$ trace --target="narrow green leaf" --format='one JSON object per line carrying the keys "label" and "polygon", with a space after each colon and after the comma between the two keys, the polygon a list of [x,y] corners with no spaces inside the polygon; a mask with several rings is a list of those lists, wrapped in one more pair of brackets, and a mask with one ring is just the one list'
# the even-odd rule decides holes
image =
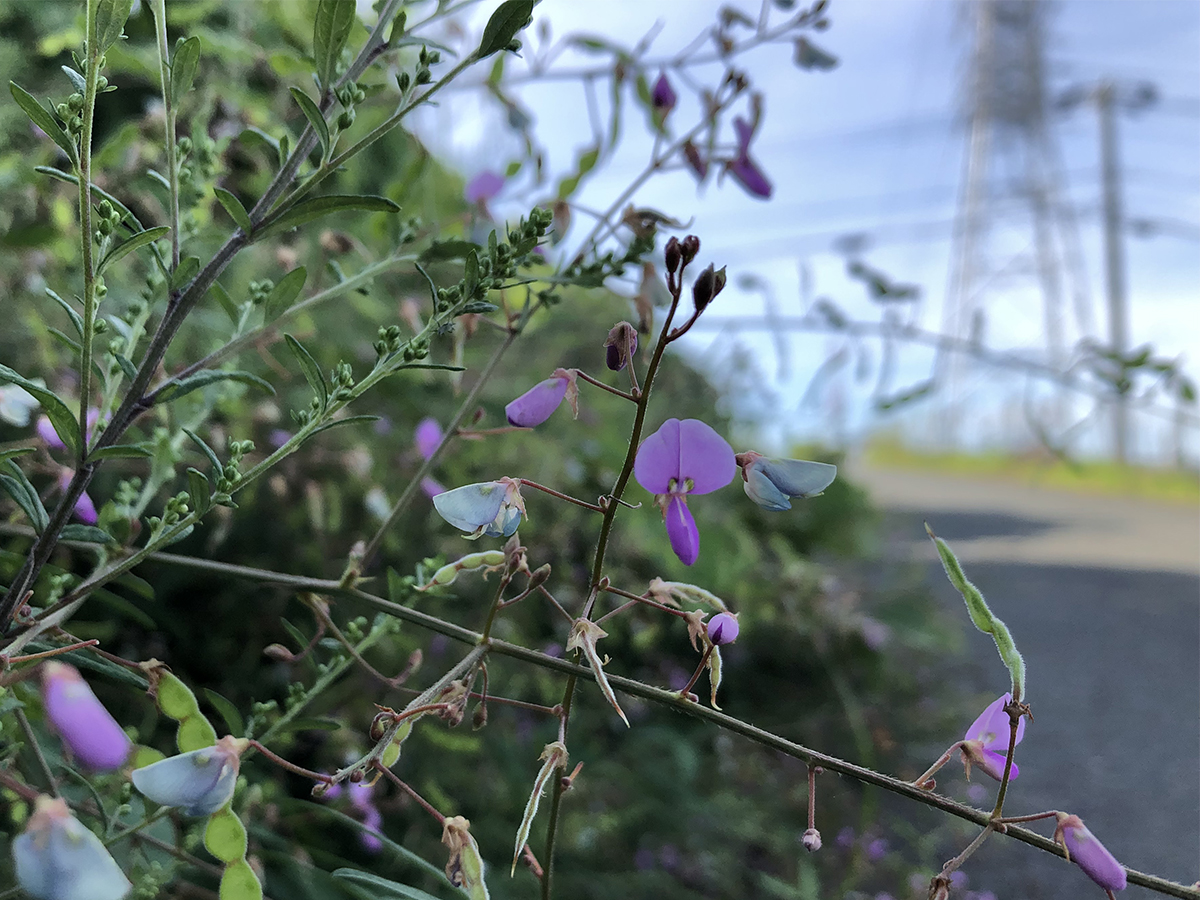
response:
{"label": "narrow green leaf", "polygon": [[236,196],[224,188],[214,187],[214,194],[231,218],[242,230],[248,237],[252,231],[252,224],[249,214]]}
{"label": "narrow green leaf", "polygon": [[194,432],[186,428],[182,428],[183,432],[193,441],[209,460],[215,474],[219,474],[223,471],[223,467],[218,457],[213,449],[200,437]]}
{"label": "narrow green leaf", "polygon": [[173,106],[177,109],[183,96],[191,89],[200,58],[200,41],[198,37],[193,36],[178,46],[172,57],[170,67],[170,93]]}
{"label": "narrow green leaf", "polygon": [[397,371],[403,370],[418,369],[438,370],[456,372],[466,371],[466,367],[447,364],[425,363],[413,362],[415,363],[405,363],[398,367]]}
{"label": "narrow green leaf", "polygon": [[86,93],[87,86],[86,80],[82,74],[69,66],[64,65],[60,67],[70,80],[75,91],[82,94]]}
{"label": "narrow green leaf", "polygon": [[373,415],[358,415],[338,419],[325,423],[316,428],[310,433],[310,437],[314,436],[319,433],[341,426],[374,422],[381,417]]}
{"label": "narrow green leaf", "polygon": [[34,529],[40,534],[49,525],[49,517],[42,503],[37,491],[14,460],[10,458],[3,461],[3,468],[11,474],[0,476],[0,484],[25,513]]}
{"label": "narrow green leaf", "polygon": [[211,506],[211,492],[208,480],[203,474],[193,467],[188,467],[187,472],[190,506],[200,515],[206,513]]}
{"label": "narrow green leaf", "polygon": [[459,314],[482,314],[494,311],[498,309],[497,305],[481,300],[472,300],[464,304],[459,310]]}
{"label": "narrow green leaf", "polygon": [[393,568],[389,567],[387,571],[387,595],[389,600],[394,603],[401,603],[406,600],[409,592],[401,577]]}
{"label": "narrow green leaf", "polygon": [[280,617],[280,622],[289,635],[295,642],[299,650],[302,650],[308,646],[309,640],[297,626],[285,618]]}
{"label": "narrow green leaf", "polygon": [[424,263],[455,259],[464,259],[473,251],[477,252],[478,246],[470,241],[455,239],[442,241],[434,241],[420,256],[420,261]]}
{"label": "narrow green leaf", "polygon": [[[117,210],[122,213],[123,220],[130,222],[139,232],[143,230],[139,220],[123,203],[114,196],[93,183],[91,187],[91,192],[94,198],[98,197],[103,200],[107,200]],[[50,166],[36,166],[35,171],[64,182],[77,186],[79,182],[78,176]]]}
{"label": "narrow green leaf", "polygon": [[74,326],[79,337],[82,339],[83,335],[83,320],[81,315],[65,300],[50,288],[46,288],[45,293],[58,304],[66,313]]}
{"label": "narrow green leaf", "polygon": [[466,256],[464,266],[463,296],[470,300],[473,296],[479,284],[479,264],[477,251],[473,248]]}
{"label": "narrow green leaf", "polygon": [[209,370],[199,372],[178,381],[169,383],[158,393],[157,402],[164,402],[177,399],[196,390],[221,381],[233,381],[261,388],[274,395],[275,391],[270,383],[258,376],[248,372],[237,370]]}
{"label": "narrow green leaf", "polygon": [[328,387],[320,368],[315,360],[299,341],[289,334],[284,334],[285,341],[300,365],[303,374],[320,401],[320,408],[323,412],[328,406]]}
{"label": "narrow green leaf", "polygon": [[99,544],[115,543],[115,539],[106,532],[98,527],[76,523],[72,523],[65,526],[61,533],[61,538],[65,540]]}
{"label": "narrow green leaf", "polygon": [[224,287],[218,282],[214,282],[210,288],[210,294],[215,297],[217,301],[233,324],[237,325],[240,320],[240,311]]}
{"label": "narrow green leaf", "polygon": [[308,95],[298,88],[291,87],[290,92],[308,121],[315,131],[322,147],[323,159],[328,158],[330,154],[330,134],[328,125],[318,106]]}
{"label": "narrow green leaf", "polygon": [[117,458],[152,458],[154,453],[143,445],[121,444],[119,445],[112,445],[92,451],[88,456],[89,461]]}
{"label": "narrow green leaf", "polygon": [[10,81],[10,90],[16,102],[37,127],[41,129],[66,154],[73,164],[78,164],[77,152],[73,141],[62,128],[52,114],[45,109],[30,93],[15,83]]}
{"label": "narrow green leaf", "polygon": [[70,452],[74,455],[78,455],[81,445],[81,440],[77,421],[74,414],[58,396],[48,389],[25,378],[6,366],[0,363],[0,383],[13,383],[22,388],[37,399],[46,413],[59,437]]}
{"label": "narrow green leaf", "polygon": [[123,242],[111,248],[97,266],[97,274],[101,273],[107,266],[142,247],[168,235],[171,229],[167,226],[156,226],[137,233]]}
{"label": "narrow green leaf", "polygon": [[434,307],[436,308],[438,300],[438,290],[436,285],[429,273],[418,263],[414,264],[417,270],[425,279],[429,286]]}
{"label": "narrow green leaf", "polygon": [[82,348],[80,342],[72,338],[57,328],[52,327],[48,327],[48,332],[62,343],[78,356],[82,354]]}
{"label": "narrow green leaf", "polygon": [[[243,718],[235,705],[222,695],[205,687],[204,693],[210,703],[223,718],[231,735],[238,736],[244,734],[245,728]],[[223,861],[229,862],[228,859],[218,856]],[[243,853],[245,848],[243,834]]]}
{"label": "narrow green leaf", "polygon": [[136,368],[132,361],[126,357],[118,353],[111,354],[125,376],[132,381],[136,376]]}
{"label": "narrow green leaf", "polygon": [[292,229],[332,213],[351,210],[371,212],[397,213],[401,207],[384,197],[368,195],[327,195],[302,201],[285,212],[277,219],[259,228],[254,235],[255,240]]}
{"label": "narrow green leaf", "polygon": [[364,871],[343,868],[333,871],[333,877],[354,886],[368,889],[368,895],[378,900],[439,900],[432,895],[416,888],[398,883]]}
{"label": "narrow green leaf", "polygon": [[302,290],[306,281],[307,275],[306,269],[302,266],[291,270],[277,283],[268,296],[264,304],[264,315],[267,322],[276,318],[291,307]]}
{"label": "narrow green leaf", "polygon": [[313,52],[318,83],[324,92],[332,88],[337,66],[356,17],[356,0],[319,0],[314,25]]}
{"label": "narrow green leaf", "polygon": [[480,46],[476,52],[476,59],[482,59],[507,48],[511,43],[516,33],[528,25],[536,0],[504,0],[492,15],[485,27]]}
{"label": "narrow green leaf", "polygon": [[35,452],[35,448],[27,447],[23,448],[16,448],[0,449],[0,462]]}
{"label": "narrow green leaf", "polygon": [[113,44],[121,38],[125,24],[131,12],[134,0],[98,0],[96,8],[96,15],[95,32],[98,45],[92,57],[97,59],[102,54]]}
{"label": "narrow green leaf", "polygon": [[171,289],[176,290],[181,289],[193,280],[200,270],[200,259],[193,255],[182,260],[170,279]]}

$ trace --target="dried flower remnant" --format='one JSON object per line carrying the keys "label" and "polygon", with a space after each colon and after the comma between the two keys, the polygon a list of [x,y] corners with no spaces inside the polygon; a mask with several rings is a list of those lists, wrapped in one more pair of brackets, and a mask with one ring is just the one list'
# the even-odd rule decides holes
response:
{"label": "dried flower remnant", "polygon": [[26,893],[38,900],[122,900],[133,887],[101,841],[71,814],[64,800],[40,796],[24,832],[12,841],[12,851],[17,883]]}
{"label": "dried flower remnant", "polygon": [[541,382],[519,397],[510,402],[505,408],[506,417],[509,424],[517,427],[532,428],[545,422],[561,403],[565,397],[571,406],[574,417],[578,417],[578,392],[576,371],[559,368],[553,373],[552,377]]}
{"label": "dried flower remnant", "polygon": [[635,458],[634,475],[643,488],[656,495],[656,500],[662,511],[672,549],[685,565],[694,565],[699,553],[699,534],[686,502],[688,495],[709,493],[727,485],[732,479],[736,469],[733,451],[727,442],[708,425],[696,419],[669,419],[653,434],[644,441]]}
{"label": "dried flower remnant", "polygon": [[606,354],[606,366],[613,371],[619,371],[625,368],[636,353],[638,342],[636,329],[629,322],[620,322],[611,329],[605,342]]}
{"label": "dried flower remnant", "polygon": [[736,157],[726,164],[726,170],[750,195],[763,199],[769,199],[773,192],[773,186],[767,177],[749,155],[749,145],[754,133],[753,127],[743,119],[739,117],[733,120],[733,125],[737,135],[738,148]]}
{"label": "dried flower remnant", "polygon": [[134,786],[145,796],[162,806],[179,807],[188,816],[208,816],[224,806],[233,796],[240,765],[240,755],[247,745],[245,740],[228,736],[219,740],[215,745],[170,757],[133,771],[131,778]]}
{"label": "dried flower remnant", "polygon": [[[1006,693],[988,706],[968,729],[961,744],[961,749],[964,765],[968,778],[973,764],[990,777],[998,781],[1003,779],[1011,728],[1009,714],[1004,710],[1011,700],[1011,695]],[[1015,744],[1020,744],[1025,728],[1025,720],[1023,716],[1018,722]],[[1018,767],[1014,760],[1011,768],[1010,780],[1018,778]]]}
{"label": "dried flower remnant", "polygon": [[803,845],[807,851],[814,852],[822,848],[822,841],[820,833],[816,828],[809,828],[803,834],[801,840]]}
{"label": "dried flower remnant", "polygon": [[129,756],[132,745],[127,735],[100,702],[77,670],[72,665],[51,661],[42,667],[42,697],[46,716],[76,759],[92,770],[105,771],[119,769]]}
{"label": "dried flower remnant", "polygon": [[773,511],[783,511],[791,508],[790,498],[807,498],[817,496],[834,481],[837,473],[836,465],[802,460],[770,458],[753,451],[737,454],[736,460],[742,471],[744,489],[747,496],[762,508]]}
{"label": "dried flower remnant", "polygon": [[470,821],[461,816],[446,817],[443,826],[442,843],[449,848],[450,854],[445,870],[450,882],[463,890],[471,900],[488,900],[489,896],[484,877],[484,864],[476,841],[469,831]]}
{"label": "dried flower remnant", "polygon": [[518,481],[506,477],[497,481],[472,484],[446,491],[433,498],[435,509],[447,522],[465,532],[467,539],[473,540],[482,536],[497,537],[509,537],[516,531],[522,517],[526,514],[523,499],[520,494]]}
{"label": "dried flower remnant", "polygon": [[1110,892],[1123,890],[1126,886],[1127,878],[1125,869],[1105,847],[1095,837],[1077,815],[1056,812],[1057,824],[1054,839],[1063,845],[1071,862],[1075,862],[1096,884]]}

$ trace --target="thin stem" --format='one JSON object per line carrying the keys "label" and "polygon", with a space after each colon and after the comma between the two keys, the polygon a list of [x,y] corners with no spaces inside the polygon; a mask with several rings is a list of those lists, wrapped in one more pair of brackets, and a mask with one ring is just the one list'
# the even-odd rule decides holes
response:
{"label": "thin stem", "polygon": [[171,261],[171,272],[178,267],[180,260],[180,217],[176,125],[177,110],[174,106],[171,88],[171,70],[169,62],[170,52],[168,42],[165,0],[152,0],[151,9],[156,25],[161,84],[165,116],[165,140],[166,164],[170,195]]}
{"label": "thin stem", "polygon": [[625,392],[606,384],[582,371],[577,369],[576,373],[579,378],[591,384],[617,396],[636,403],[638,399],[632,393]]}
{"label": "thin stem", "polygon": [[1005,766],[995,806],[992,813],[992,819],[1000,818],[1011,774],[1014,753],[1021,713],[1016,707],[1017,701],[1013,700],[1009,704],[1015,708],[1009,710],[1010,722],[1010,738],[1007,750]]}
{"label": "thin stem", "polygon": [[807,768],[808,786],[808,815],[807,826],[810,830],[815,829],[815,793],[816,775],[821,771],[819,767],[809,765]]}
{"label": "thin stem", "polygon": [[913,781],[913,784],[923,789],[932,790],[934,784],[930,783],[933,775],[948,763],[954,751],[962,748],[963,742],[959,741],[951,745],[934,764],[927,769],[923,774]]}
{"label": "thin stem", "polygon": [[689,681],[679,693],[682,696],[686,698],[690,693],[692,688],[698,680],[706,665],[716,645],[710,643],[706,648],[696,669]]}
{"label": "thin stem", "polygon": [[599,506],[570,496],[556,490],[524,478],[519,478],[518,480],[521,485],[528,486],[563,500],[592,511],[602,513],[606,511]]}
{"label": "thin stem", "polygon": [[259,741],[251,739],[248,744],[275,764],[294,774],[326,784],[332,783],[333,779],[326,773],[315,772],[290,762],[272,751]]}
{"label": "thin stem", "polygon": [[550,591],[543,586],[539,585],[539,590],[565,618],[569,623],[573,624],[575,620],[573,616],[569,613],[553,595]]}
{"label": "thin stem", "polygon": [[91,639],[86,641],[82,641],[53,649],[32,654],[7,658],[7,664],[19,664],[60,655],[75,650],[90,647],[97,647],[99,643],[98,639]]}
{"label": "thin stem", "polygon": [[481,634],[480,643],[485,644],[490,640],[490,632],[496,616],[497,612],[500,607],[504,591],[510,582],[511,577],[506,575],[500,579],[492,602],[489,608]]}
{"label": "thin stem", "polygon": [[[688,617],[686,612],[667,606],[642,595],[637,595],[609,585],[604,585],[601,589],[608,593],[628,598],[630,601],[649,606],[682,618]],[[598,623],[618,611],[614,610],[600,619],[596,620]]]}
{"label": "thin stem", "polygon": [[[79,424],[80,446],[78,460],[80,469],[87,456],[89,438],[87,424],[87,415],[90,402],[92,367],[92,347],[95,331],[95,317],[97,304],[95,262],[93,252],[93,230],[91,179],[91,158],[95,100],[97,95],[101,53],[98,49],[97,22],[98,0],[87,0],[86,9],[87,35],[87,66],[82,114],[82,127],[79,140],[79,210],[81,233],[81,255],[80,262],[84,280],[83,309],[79,381]],[[9,616],[5,615],[0,621],[0,630],[7,626]]]}
{"label": "thin stem", "polygon": [[947,877],[962,865],[994,831],[994,824],[990,821],[975,839],[957,856],[947,862],[941,871],[940,876]]}
{"label": "thin stem", "polygon": [[380,772],[404,791],[441,824],[445,823],[445,816],[441,813],[427,801],[414,789],[388,768],[380,765],[375,767],[375,771]]}
{"label": "thin stem", "polygon": [[22,708],[18,707],[13,711],[22,732],[38,764],[39,769],[46,780],[47,790],[55,797],[60,797],[56,781],[27,718]]}
{"label": "thin stem", "polygon": [[1003,817],[993,820],[999,825],[1003,825],[1036,821],[1059,816],[1059,810],[1050,810],[1041,813],[1010,817]]}

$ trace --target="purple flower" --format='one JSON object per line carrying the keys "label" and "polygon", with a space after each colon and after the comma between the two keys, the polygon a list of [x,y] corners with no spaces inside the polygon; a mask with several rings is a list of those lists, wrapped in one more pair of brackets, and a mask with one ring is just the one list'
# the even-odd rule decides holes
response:
{"label": "purple flower", "polygon": [[78,671],[72,665],[51,661],[42,667],[42,698],[46,716],[74,756],[88,768],[99,771],[119,769],[125,762],[131,750],[131,742],[125,733],[96,697]]}
{"label": "purple flower", "polygon": [[652,90],[651,99],[656,123],[661,127],[666,117],[676,105],[678,98],[665,74],[661,73]]}
{"label": "purple flower", "polygon": [[1095,837],[1077,816],[1060,812],[1056,814],[1057,824],[1054,839],[1062,843],[1067,852],[1069,859],[1079,865],[1088,876],[1101,887],[1109,891],[1123,890],[1126,886],[1127,878],[1125,869]]}
{"label": "purple flower", "polygon": [[189,816],[208,816],[220,809],[232,798],[236,784],[240,762],[240,755],[246,744],[245,740],[227,736],[219,740],[216,745],[167,758],[133,771],[131,777],[134,787],[147,797],[162,806],[179,807]]}
{"label": "purple flower", "polygon": [[719,613],[710,620],[707,625],[708,636],[714,645],[724,645],[736,641],[740,630],[736,616],[729,613]]}
{"label": "purple flower", "polygon": [[505,408],[507,420],[511,425],[526,428],[533,428],[547,420],[560,404],[565,397],[571,405],[574,415],[578,416],[578,390],[576,382],[577,371],[561,369],[555,369],[552,377],[539,383],[524,394],[510,402]]}
{"label": "purple flower", "polygon": [[[968,729],[963,740],[961,750],[968,777],[972,765],[978,766],[986,775],[998,781],[1003,779],[1010,734],[1010,718],[1004,707],[1011,701],[1011,695],[1006,693],[988,706]],[[1018,724],[1015,743],[1019,744],[1023,737],[1026,722],[1022,716]],[[1018,777],[1018,767],[1014,761],[1011,769],[1010,780]]]}
{"label": "purple flower", "polygon": [[695,419],[680,420],[671,418],[641,444],[635,460],[634,475],[642,487],[656,495],[656,501],[662,510],[672,549],[685,565],[692,565],[698,557],[699,535],[686,502],[687,495],[708,493],[728,485],[737,469],[733,452],[729,444],[707,424]]}
{"label": "purple flower", "polygon": [[433,498],[435,509],[447,522],[467,533],[467,538],[472,540],[485,535],[490,537],[509,536],[515,532],[526,510],[519,489],[519,481],[503,477],[500,481],[471,484],[440,493]]}
{"label": "purple flower", "polygon": [[889,847],[888,843],[885,839],[877,838],[868,843],[865,851],[868,859],[872,861],[877,861],[883,858],[887,854]]}
{"label": "purple flower", "polygon": [[12,842],[12,852],[18,885],[28,894],[40,900],[120,900],[130,892],[131,884],[100,840],[71,814],[64,800],[40,796],[24,832]]}
{"label": "purple flower", "polygon": [[373,802],[374,783],[365,782],[347,783],[344,788],[342,784],[334,784],[323,795],[325,799],[332,800],[346,793],[353,808],[369,831],[362,831],[359,835],[360,842],[367,851],[377,853],[382,850],[383,844],[378,833],[382,831],[382,815]]}
{"label": "purple flower", "polygon": [[750,124],[739,117],[734,119],[733,125],[738,137],[738,151],[736,157],[726,164],[726,171],[752,196],[767,199],[771,197],[773,190],[772,184],[748,154],[749,143],[753,135],[753,130]]}
{"label": "purple flower", "polygon": [[[50,449],[64,449],[65,445],[59,436],[50,420],[47,416],[43,415],[36,420],[35,427],[36,433]],[[98,421],[100,412],[98,408],[93,407],[88,410],[86,418],[86,426],[85,443],[87,443]]]}
{"label": "purple flower", "polygon": [[836,466],[823,463],[788,459],[768,458],[752,450],[736,455],[737,464],[742,468],[743,484],[746,495],[762,508],[773,511],[783,511],[791,508],[790,498],[806,498],[819,495],[836,477]]}
{"label": "purple flower", "polygon": [[[84,524],[93,525],[98,521],[98,513],[93,501],[87,493],[83,492],[75,503],[74,513]],[[73,477],[72,470],[64,469],[60,471],[59,482],[60,489],[65,490]]]}
{"label": "purple flower", "polygon": [[467,183],[464,193],[464,197],[469,204],[475,204],[486,205],[487,201],[495,197],[504,186],[505,180],[501,175],[489,170],[485,170],[479,173]]}
{"label": "purple flower", "polygon": [[442,440],[443,432],[437,420],[431,417],[427,417],[418,424],[414,433],[414,443],[422,458],[426,460],[430,459]]}

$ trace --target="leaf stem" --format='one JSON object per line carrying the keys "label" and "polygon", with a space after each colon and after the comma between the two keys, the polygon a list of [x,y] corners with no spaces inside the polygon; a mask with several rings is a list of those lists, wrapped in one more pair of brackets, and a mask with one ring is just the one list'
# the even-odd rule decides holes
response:
{"label": "leaf stem", "polygon": [[[81,469],[88,454],[88,441],[87,414],[90,401],[92,369],[92,345],[94,338],[97,301],[95,263],[93,251],[93,227],[91,181],[91,150],[95,103],[98,86],[101,54],[98,49],[97,22],[98,0],[86,0],[87,39],[87,67],[80,137],[78,171],[81,265],[84,280],[83,303],[83,326],[81,338],[79,397],[79,463]],[[9,618],[0,615],[0,629],[6,628]]]}
{"label": "leaf stem", "polygon": [[180,260],[180,215],[178,166],[176,136],[176,122],[177,114],[171,89],[172,83],[165,0],[152,0],[151,9],[157,30],[157,41],[165,119],[165,146],[167,174],[169,185],[169,208],[171,235],[171,273],[178,267]]}

